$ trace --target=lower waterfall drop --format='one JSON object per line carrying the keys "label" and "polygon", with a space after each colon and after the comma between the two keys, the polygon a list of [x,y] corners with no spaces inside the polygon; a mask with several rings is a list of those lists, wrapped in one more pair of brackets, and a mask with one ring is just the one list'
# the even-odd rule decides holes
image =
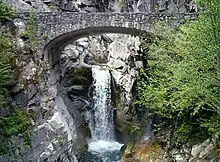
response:
{"label": "lower waterfall drop", "polygon": [[114,125],[113,116],[113,108],[111,105],[111,76],[109,71],[100,67],[97,66],[92,68],[93,83],[92,86],[92,95],[93,103],[92,112],[86,115],[89,121],[89,125],[91,132],[91,138],[89,141],[89,149],[88,147],[89,152],[93,153],[101,158],[103,162],[116,162],[120,160],[120,149],[122,146],[122,144],[118,143],[115,139]]}

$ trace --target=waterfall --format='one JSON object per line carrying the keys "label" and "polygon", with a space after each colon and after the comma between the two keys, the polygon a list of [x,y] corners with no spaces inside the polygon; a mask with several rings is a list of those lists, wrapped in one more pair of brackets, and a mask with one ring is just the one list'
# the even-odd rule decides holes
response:
{"label": "waterfall", "polygon": [[113,109],[111,105],[111,78],[110,74],[108,70],[101,70],[98,68],[92,68],[93,84],[93,104],[94,118],[93,122],[90,127],[91,131],[92,138],[95,140],[105,140],[107,141],[114,140],[114,134],[113,113]]}
{"label": "waterfall", "polygon": [[105,69],[101,69],[101,68],[97,66],[92,68],[92,72],[93,82],[91,87],[92,93],[92,100],[93,102],[92,107],[92,111],[88,112],[86,116],[87,120],[89,120],[89,125],[91,132],[91,138],[89,141],[89,151],[92,152],[98,153],[98,154],[104,162],[115,162],[119,160],[120,148],[123,145],[115,141],[114,125],[113,116],[113,108],[111,105],[111,76],[109,71]]}

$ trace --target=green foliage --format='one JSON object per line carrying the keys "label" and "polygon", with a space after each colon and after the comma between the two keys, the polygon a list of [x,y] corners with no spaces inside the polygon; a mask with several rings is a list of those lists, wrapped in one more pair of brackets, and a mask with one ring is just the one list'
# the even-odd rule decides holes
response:
{"label": "green foliage", "polygon": [[89,69],[85,68],[74,68],[73,70],[72,68],[71,75],[71,83],[74,85],[81,85],[85,87],[83,88],[88,88],[90,84],[91,80],[91,71]]}
{"label": "green foliage", "polygon": [[22,135],[22,136],[24,140],[24,145],[30,145],[30,141],[29,126],[28,117],[26,113],[20,110],[18,110],[13,113],[9,115],[4,117],[0,117],[0,128],[1,126],[0,133],[0,137],[4,139],[4,144],[0,146],[0,155],[2,155],[10,152],[11,148],[13,150],[10,143],[9,144],[8,138],[12,137],[10,136],[15,136]]}
{"label": "green foliage", "polygon": [[59,7],[57,5],[53,4],[50,5],[48,4],[49,9],[54,12],[55,12],[59,11]]}
{"label": "green foliage", "polygon": [[126,121],[124,124],[125,129],[124,127],[124,129],[125,133],[129,135],[130,136],[135,137],[139,136],[141,132],[140,131],[140,124],[133,122]]}
{"label": "green foliage", "polygon": [[36,48],[37,50],[38,46],[38,41],[36,37],[37,27],[35,24],[36,20],[34,13],[31,11],[29,14],[28,20],[26,25],[26,29],[22,34],[21,32],[21,36],[25,41],[26,45],[30,46],[28,47],[33,49]]}
{"label": "green foliage", "polygon": [[14,59],[14,55],[12,45],[10,42],[10,41],[12,38],[13,37],[9,34],[4,34],[0,36],[0,107],[3,103],[4,99],[8,94],[9,92],[7,86],[13,78],[13,68],[12,63]]}
{"label": "green foliage", "polygon": [[119,7],[122,8],[125,4],[125,0],[118,0]]}
{"label": "green foliage", "polygon": [[1,132],[2,130],[1,134],[7,137],[10,137],[12,135],[18,135],[20,133],[24,133],[28,129],[28,125],[29,125],[27,121],[27,117],[25,113],[21,111],[17,111],[13,113],[6,117],[0,117],[0,122]]}
{"label": "green foliage", "polygon": [[26,113],[20,110],[16,110],[11,104],[6,102],[10,96],[12,86],[16,83],[16,78],[19,74],[17,73],[19,69],[17,68],[16,64],[17,50],[13,33],[13,29],[7,26],[4,26],[4,21],[10,19],[12,15],[12,10],[7,6],[0,2],[0,18],[1,24],[0,31],[1,29],[0,36],[0,112],[9,112],[8,116],[0,116],[0,144],[1,142],[0,149],[0,155],[4,154],[13,153],[14,151],[15,143],[10,141],[11,137],[14,136],[18,137],[22,137],[24,141],[24,145],[30,145],[30,137],[28,129],[29,125],[28,119]]}
{"label": "green foliage", "polygon": [[0,1],[0,22],[3,22],[7,20],[11,19],[14,13],[14,12],[11,7],[6,4],[4,4],[4,3]]}
{"label": "green foliage", "polygon": [[156,33],[161,36],[159,37],[146,38],[141,45],[145,51],[147,63],[146,68],[141,70],[141,76],[138,83],[139,97],[138,103],[145,106],[159,117],[167,119],[174,128],[173,138],[173,146],[177,147],[187,143],[194,144],[214,135],[220,135],[220,104],[219,100],[220,96],[220,53],[219,49],[220,43],[220,31],[219,27],[220,13],[220,3],[216,0],[205,0],[201,3],[207,8],[206,12],[201,14],[197,21],[180,26],[178,29],[171,29],[164,24],[160,24],[155,26]]}

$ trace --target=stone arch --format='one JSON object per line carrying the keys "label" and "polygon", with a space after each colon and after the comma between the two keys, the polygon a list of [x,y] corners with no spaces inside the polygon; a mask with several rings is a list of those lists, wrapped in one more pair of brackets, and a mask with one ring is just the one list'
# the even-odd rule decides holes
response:
{"label": "stone arch", "polygon": [[48,43],[44,46],[43,52],[43,56],[45,60],[47,60],[50,64],[51,65],[55,64],[59,59],[59,55],[53,53],[56,52],[60,52],[60,50],[71,42],[84,37],[94,35],[104,34],[109,33],[122,34],[126,34],[134,36],[145,36],[154,34],[149,31],[132,28],[122,27],[106,26],[102,26],[104,27],[93,27],[85,28],[77,30],[73,30],[73,31],[62,34],[57,37],[53,39]]}
{"label": "stone arch", "polygon": [[[153,26],[154,22],[166,20],[170,24],[175,24],[180,21],[187,19],[195,19],[196,16],[194,14],[178,13],[178,15],[170,13],[109,13],[105,12],[99,13],[79,13],[65,12],[61,13],[57,12],[53,13],[50,12],[46,13],[36,13],[36,26],[39,27],[37,35],[42,41],[42,44],[43,52],[46,59],[46,55],[51,47],[55,45],[62,45],[68,42],[68,40],[75,40],[81,37],[88,35],[106,33],[121,33],[135,35],[140,35],[141,31],[145,31],[149,32],[149,33],[153,31]],[[21,13],[20,17],[25,17]],[[42,36],[47,37],[42,39]]]}

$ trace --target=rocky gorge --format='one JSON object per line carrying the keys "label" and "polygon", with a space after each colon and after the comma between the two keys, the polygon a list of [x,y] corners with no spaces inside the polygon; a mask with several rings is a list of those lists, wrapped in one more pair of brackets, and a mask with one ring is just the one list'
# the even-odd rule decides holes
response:
{"label": "rocky gorge", "polygon": [[[34,25],[30,23],[35,19],[30,16],[29,23],[23,22],[19,19],[13,19],[7,22],[1,23],[1,30],[3,34],[8,29],[13,30],[13,42],[17,55],[15,60],[17,77],[16,83],[13,83],[8,101],[18,109],[26,112],[27,122],[25,132],[27,136],[22,133],[14,134],[7,139],[10,150],[0,154],[0,161],[35,161],[88,162],[103,161],[112,162],[120,159],[122,162],[149,161],[166,161],[165,150],[162,144],[155,143],[154,138],[152,125],[154,124],[153,118],[145,116],[146,110],[135,104],[135,100],[137,96],[137,79],[140,74],[140,69],[144,67],[144,60],[140,37],[124,34],[115,34],[109,33],[85,37],[71,42],[66,45],[48,52],[52,55],[52,62],[47,63],[42,57],[37,48],[39,43],[34,36]],[[58,0],[3,0],[3,2],[9,4],[17,12],[52,12],[56,11],[63,12],[145,12],[164,11],[164,4],[169,13],[178,11],[187,12],[195,9],[195,4],[190,1],[180,7],[176,6],[174,2],[139,0],[135,1],[125,0]],[[189,147],[185,146],[178,150],[172,150],[172,156],[178,161],[214,161],[218,160],[215,154],[216,149],[219,144],[217,139],[206,139],[203,143]],[[95,123],[108,123],[100,129],[113,127],[110,132],[115,134],[105,138],[114,138],[110,140],[116,142],[116,153],[114,149],[110,156],[120,158],[112,160],[106,159],[91,151],[91,146],[88,139],[93,139],[99,135],[95,134],[91,125],[91,119]],[[94,119],[95,112],[102,110],[93,108],[99,102],[99,108],[106,104],[108,108],[106,113],[110,113],[105,121],[98,121],[102,119]],[[94,95],[107,96],[106,101],[101,102],[94,99]],[[98,92],[98,86],[107,81],[109,85],[100,92]],[[11,110],[9,109],[0,109],[0,114],[7,117]],[[100,67],[99,72],[94,73],[94,68]],[[14,119],[18,121],[15,125],[24,122],[16,118]],[[102,79],[108,76],[109,81]],[[98,137],[98,140],[103,140],[104,137]],[[100,78],[101,82],[96,86],[96,84]],[[101,71],[106,71],[110,74],[102,73]],[[3,137],[1,143],[7,140]],[[107,88],[108,92],[104,92]],[[93,126],[97,129],[98,126]]]}

